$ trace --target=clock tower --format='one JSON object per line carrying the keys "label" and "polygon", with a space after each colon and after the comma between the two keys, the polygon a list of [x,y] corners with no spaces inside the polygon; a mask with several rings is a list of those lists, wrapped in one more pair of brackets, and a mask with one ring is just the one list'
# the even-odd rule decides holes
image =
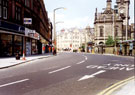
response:
{"label": "clock tower", "polygon": [[122,15],[124,19],[124,23],[122,24],[126,25],[129,24],[129,17],[130,19],[129,14],[129,8],[130,0],[116,0],[116,2],[118,6],[118,11],[119,15]]}

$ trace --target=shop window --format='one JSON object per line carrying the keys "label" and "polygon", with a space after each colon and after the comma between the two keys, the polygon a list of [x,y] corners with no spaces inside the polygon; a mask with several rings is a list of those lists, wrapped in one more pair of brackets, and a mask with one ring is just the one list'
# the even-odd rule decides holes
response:
{"label": "shop window", "polygon": [[14,54],[15,56],[18,52],[21,56],[22,54],[22,37],[20,36],[15,36],[14,39]]}
{"label": "shop window", "polygon": [[12,35],[2,34],[1,35],[1,52],[0,56],[12,56]]}
{"label": "shop window", "polygon": [[36,40],[32,40],[32,54],[37,54],[37,41]]}

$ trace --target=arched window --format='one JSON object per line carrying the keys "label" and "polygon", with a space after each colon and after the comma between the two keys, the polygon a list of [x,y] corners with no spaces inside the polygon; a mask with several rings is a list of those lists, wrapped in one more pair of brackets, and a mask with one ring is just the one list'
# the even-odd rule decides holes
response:
{"label": "arched window", "polygon": [[99,42],[99,45],[103,45],[105,43],[103,42]]}

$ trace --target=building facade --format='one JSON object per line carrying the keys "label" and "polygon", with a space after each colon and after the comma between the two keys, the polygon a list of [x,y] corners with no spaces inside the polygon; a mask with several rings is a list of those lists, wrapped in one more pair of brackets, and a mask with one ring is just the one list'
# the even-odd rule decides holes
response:
{"label": "building facade", "polygon": [[78,51],[82,46],[87,47],[84,49],[87,49],[88,45],[88,43],[94,41],[94,29],[89,27],[88,25],[85,29],[72,28],[70,29],[63,29],[59,35],[57,37],[57,47],[59,51],[64,51],[62,50],[70,51],[74,51],[74,50]]}
{"label": "building facade", "polygon": [[107,3],[106,7],[102,13],[98,13],[96,8],[95,17],[94,25],[95,31],[95,45],[104,44],[105,44],[105,43],[108,38],[108,36],[112,36],[115,41],[116,37],[117,39],[122,40],[126,40],[130,38],[129,20],[129,10],[130,0],[116,0],[116,5],[115,5],[113,10],[112,5],[112,0],[107,0],[107,2],[105,3]]}
{"label": "building facade", "polygon": [[51,42],[52,32],[52,28],[49,20],[48,17],[43,0],[0,0],[0,57],[13,56],[15,56],[18,52],[21,56],[22,55],[24,51],[26,55],[39,54],[43,53],[42,52],[42,45],[43,39],[45,44],[50,44]]}

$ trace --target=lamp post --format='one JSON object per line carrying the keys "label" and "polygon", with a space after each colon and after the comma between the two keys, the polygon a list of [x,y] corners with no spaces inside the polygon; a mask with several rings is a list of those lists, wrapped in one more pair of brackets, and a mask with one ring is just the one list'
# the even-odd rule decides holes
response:
{"label": "lamp post", "polygon": [[[90,27],[88,27],[90,26],[86,27],[85,32],[85,52],[87,52],[87,46],[88,42],[87,44],[88,40],[87,42],[88,34],[90,31]],[[90,47],[89,46],[89,48],[90,48]]]}
{"label": "lamp post", "polygon": [[106,17],[104,15],[104,46],[105,44],[105,37],[106,35],[105,36],[106,30],[106,24],[105,26],[106,22]]}
{"label": "lamp post", "polygon": [[55,16],[55,12],[60,9],[67,9],[63,7],[60,7],[53,10],[53,41],[55,49],[56,47],[56,27]]}

